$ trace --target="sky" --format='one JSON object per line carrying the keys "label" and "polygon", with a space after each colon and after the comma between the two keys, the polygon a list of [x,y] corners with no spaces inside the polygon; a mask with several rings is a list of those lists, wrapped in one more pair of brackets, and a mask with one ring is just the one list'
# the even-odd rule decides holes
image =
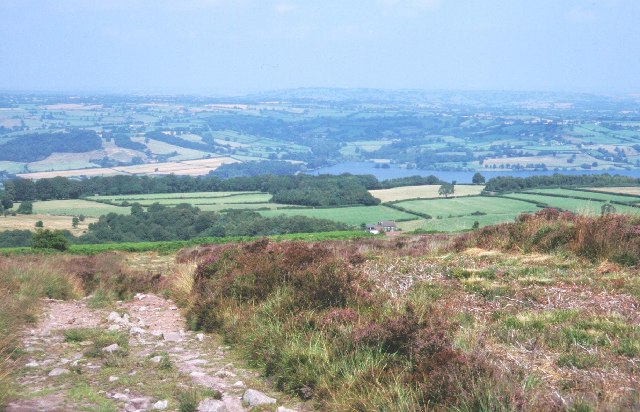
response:
{"label": "sky", "polygon": [[495,90],[591,92],[605,94],[640,93],[640,0],[0,0],[0,90],[127,93],[156,93],[229,95],[298,87],[329,87],[444,90]]}

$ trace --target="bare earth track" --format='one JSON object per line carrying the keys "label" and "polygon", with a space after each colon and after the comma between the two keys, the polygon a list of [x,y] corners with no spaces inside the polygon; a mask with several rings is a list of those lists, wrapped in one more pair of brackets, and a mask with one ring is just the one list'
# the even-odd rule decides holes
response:
{"label": "bare earth track", "polygon": [[[117,411],[176,410],[190,401],[201,411],[226,411],[230,412],[250,410],[262,402],[272,402],[273,411],[282,395],[270,393],[273,399],[249,387],[268,391],[256,373],[234,366],[234,356],[212,336],[186,331],[185,322],[176,306],[169,300],[150,294],[138,294],[133,301],[118,303],[115,311],[88,308],[88,299],[77,301],[47,300],[40,320],[36,327],[23,333],[23,350],[27,353],[20,371],[18,400],[9,403],[6,410],[10,412],[35,411]],[[94,342],[88,341],[69,341],[68,334],[78,330],[89,330],[107,334],[120,334],[128,339],[128,348],[118,348],[109,353],[109,347],[102,349],[92,356],[88,350]],[[289,411],[284,407],[278,407],[278,411]]]}

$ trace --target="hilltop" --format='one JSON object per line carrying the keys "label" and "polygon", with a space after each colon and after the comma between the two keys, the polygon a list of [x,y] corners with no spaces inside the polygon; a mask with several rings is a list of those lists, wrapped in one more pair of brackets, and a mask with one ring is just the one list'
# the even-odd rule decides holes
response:
{"label": "hilltop", "polygon": [[[420,410],[424,409],[489,410],[616,410],[637,408],[640,401],[637,363],[640,355],[639,289],[637,264],[639,219],[627,216],[588,217],[549,209],[521,216],[517,221],[459,235],[424,235],[377,239],[277,242],[266,240],[191,247],[165,255],[117,252],[84,257],[61,254],[5,258],[0,269],[4,306],[0,307],[0,322],[12,318],[11,335],[3,337],[5,353],[14,353],[3,362],[4,387],[13,389],[4,397],[25,399],[25,389],[8,383],[42,382],[43,389],[28,399],[55,397],[69,407],[120,408],[135,398],[147,398],[147,404],[166,400],[170,410],[210,398],[239,402],[245,388],[222,389],[218,395],[193,377],[213,377],[221,363],[205,366],[200,374],[185,369],[185,360],[232,356],[234,369],[222,369],[252,379],[250,384],[296,410]],[[152,311],[156,301],[164,314],[173,303],[184,316],[185,333],[180,351],[153,334],[146,317],[141,325],[99,338],[87,337],[109,328],[106,318],[143,316],[141,305]],[[87,323],[52,328],[50,338],[36,330],[43,308],[66,306]],[[63,347],[72,352],[39,353],[37,340],[67,340]],[[91,357],[92,344],[101,349],[116,342],[127,352]],[[154,341],[164,347],[137,361],[132,356]],[[55,368],[70,369],[71,374],[47,377]],[[77,353],[71,368],[63,360]],[[161,300],[152,294],[166,295],[174,303]],[[259,379],[244,370],[254,371],[268,380]],[[63,301],[38,301],[39,296]],[[123,378],[125,370],[139,376]],[[193,358],[179,354],[197,351]],[[194,335],[203,331],[202,343]],[[160,367],[149,361],[156,356]]]}

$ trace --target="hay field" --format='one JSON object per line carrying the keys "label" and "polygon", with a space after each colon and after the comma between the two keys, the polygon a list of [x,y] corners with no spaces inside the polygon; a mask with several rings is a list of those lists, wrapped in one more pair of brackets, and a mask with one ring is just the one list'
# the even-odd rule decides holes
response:
{"label": "hay field", "polygon": [[629,195],[640,196],[640,186],[633,187],[605,187],[607,188],[600,187],[588,188],[594,191],[610,193],[619,194],[625,194]]}
{"label": "hay field", "polygon": [[[410,199],[425,198],[439,198],[438,191],[441,185],[420,185],[418,186],[409,186],[377,190],[370,190],[371,195],[379,199],[383,202],[387,202]],[[455,185],[454,197],[476,195],[480,194],[484,187],[483,185]]]}
{"label": "hay field", "polygon": [[59,216],[40,214],[35,214],[31,215],[23,215],[0,217],[0,231],[13,230],[28,230],[35,231],[35,223],[42,220],[45,229],[50,229],[69,230],[73,235],[78,236],[82,234],[88,229],[88,225],[97,221],[97,219],[90,217],[85,218],[84,222],[80,222],[77,228],[72,228],[72,216]]}

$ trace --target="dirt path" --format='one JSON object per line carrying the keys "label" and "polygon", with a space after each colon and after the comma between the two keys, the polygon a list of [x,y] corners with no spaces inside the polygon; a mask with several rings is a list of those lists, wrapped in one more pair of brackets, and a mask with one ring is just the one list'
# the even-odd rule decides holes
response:
{"label": "dirt path", "polygon": [[46,300],[44,311],[36,328],[24,332],[23,349],[26,353],[19,377],[20,390],[15,401],[9,403],[6,411],[107,411],[188,410],[230,412],[250,410],[257,405],[262,410],[290,411],[281,402],[291,403],[290,399],[268,391],[267,386],[256,373],[237,367],[238,361],[215,337],[186,331],[185,323],[177,307],[170,301],[154,295],[138,295],[130,302],[118,303],[113,311],[88,308],[88,299],[70,302]]}

